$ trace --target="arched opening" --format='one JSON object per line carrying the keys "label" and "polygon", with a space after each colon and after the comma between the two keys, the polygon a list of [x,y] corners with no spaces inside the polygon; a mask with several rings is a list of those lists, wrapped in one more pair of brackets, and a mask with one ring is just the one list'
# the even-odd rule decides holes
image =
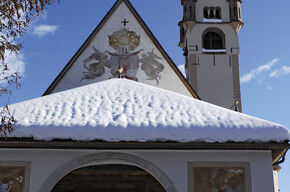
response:
{"label": "arched opening", "polygon": [[138,167],[130,165],[118,164],[106,164],[104,165],[99,165],[89,166],[81,168],[74,170],[63,177],[53,188],[51,192],[166,192],[166,191],[156,178],[146,171]]}
{"label": "arched opening", "polygon": [[204,18],[208,19],[209,17],[208,10],[210,9],[208,7],[204,7],[203,12]]}
{"label": "arched opening", "polygon": [[221,19],[221,8],[219,7],[206,7],[208,6],[204,7],[203,11],[203,15],[205,19]]}
{"label": "arched opening", "polygon": [[205,35],[203,39],[204,43],[204,48],[207,49],[223,49],[222,41],[222,37],[215,32],[209,32],[206,34]]}
{"label": "arched opening", "polygon": [[215,10],[216,14],[215,12],[215,18],[217,19],[221,19],[221,8],[220,7],[216,7]]}
{"label": "arched opening", "polygon": [[225,49],[225,36],[223,32],[220,29],[216,28],[209,28],[204,31],[202,36],[203,44],[203,48],[206,49],[210,50],[219,49]]}
{"label": "arched opening", "polygon": [[216,9],[214,7],[210,7],[209,12],[209,18],[211,19],[215,19],[214,10]]}
{"label": "arched opening", "polygon": [[164,188],[168,192],[177,192],[177,191],[173,183],[163,171],[150,162],[144,159],[134,155],[124,153],[108,152],[99,153],[82,156],[62,164],[56,168],[50,174],[41,185],[38,192],[51,192],[55,185],[66,175],[73,171],[83,167],[87,167],[91,165],[106,165],[111,164],[132,165],[140,168],[146,171],[156,178]]}

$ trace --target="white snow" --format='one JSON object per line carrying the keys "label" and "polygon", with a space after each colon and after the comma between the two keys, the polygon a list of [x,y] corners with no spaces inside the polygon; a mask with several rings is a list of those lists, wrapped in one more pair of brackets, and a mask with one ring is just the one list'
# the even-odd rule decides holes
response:
{"label": "white snow", "polygon": [[219,23],[223,22],[222,19],[211,19],[203,18],[203,21],[201,22],[208,22],[215,23]]}
{"label": "white snow", "polygon": [[123,79],[113,79],[69,90],[11,105],[10,108],[14,113],[17,120],[16,129],[9,137],[26,138],[32,137],[36,140],[71,139],[78,141],[104,140],[105,141],[138,141],[142,142],[151,141],[203,142],[225,142],[229,141],[240,142],[268,142],[272,141],[279,142],[290,140],[290,131],[286,128],[280,125],[226,109],[172,92],[132,81]]}
{"label": "white snow", "polygon": [[224,49],[207,49],[203,48],[203,52],[225,52],[228,50]]}

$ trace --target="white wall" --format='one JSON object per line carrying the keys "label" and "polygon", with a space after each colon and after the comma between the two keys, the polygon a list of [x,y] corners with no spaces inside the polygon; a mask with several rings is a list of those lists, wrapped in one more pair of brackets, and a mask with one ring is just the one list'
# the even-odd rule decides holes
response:
{"label": "white wall", "polygon": [[199,64],[197,67],[197,87],[198,87],[197,91],[201,99],[210,103],[214,104],[230,109],[234,104],[233,76],[232,71],[232,67],[229,61],[229,55],[199,55]]}
{"label": "white wall", "polygon": [[[40,192],[39,190],[42,185],[47,182],[47,178],[53,172],[62,177],[61,175],[63,170],[59,170],[56,168],[69,165],[71,161],[76,160],[82,157],[89,155],[107,152],[112,152],[128,154],[135,156],[148,162],[153,166],[158,167],[171,181],[177,190],[179,192],[184,192],[188,191],[188,177],[187,162],[249,162],[251,175],[252,192],[273,192],[274,188],[271,158],[271,151],[255,151],[237,150],[233,151],[193,150],[180,150],[176,151],[172,150],[118,150],[114,151],[88,150],[47,150],[7,149],[0,149],[0,161],[31,161],[30,186],[30,192]],[[117,163],[119,159],[115,159],[111,161]],[[88,166],[86,165],[79,165],[79,167]],[[96,160],[96,164],[101,163]],[[93,162],[89,164],[95,164]],[[120,161],[121,163],[125,161]],[[103,164],[107,162],[102,162]]]}

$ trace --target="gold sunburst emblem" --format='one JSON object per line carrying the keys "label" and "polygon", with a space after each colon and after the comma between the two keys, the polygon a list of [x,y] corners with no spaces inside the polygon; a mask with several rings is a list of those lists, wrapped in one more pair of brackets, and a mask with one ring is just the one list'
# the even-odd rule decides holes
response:
{"label": "gold sunburst emblem", "polygon": [[121,50],[122,47],[126,47],[128,50],[132,51],[136,49],[139,46],[140,42],[140,34],[139,37],[136,33],[136,32],[128,30],[127,28],[123,28],[119,30],[112,33],[114,34],[110,35],[109,36],[109,45],[114,49],[118,51]]}

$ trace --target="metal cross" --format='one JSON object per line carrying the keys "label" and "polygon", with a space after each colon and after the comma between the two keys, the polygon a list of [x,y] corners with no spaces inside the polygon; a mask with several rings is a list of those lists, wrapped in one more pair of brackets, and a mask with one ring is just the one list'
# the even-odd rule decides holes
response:
{"label": "metal cross", "polygon": [[124,24],[124,25],[125,27],[128,22],[129,24],[129,21],[128,21],[125,19],[122,21],[120,22]]}

